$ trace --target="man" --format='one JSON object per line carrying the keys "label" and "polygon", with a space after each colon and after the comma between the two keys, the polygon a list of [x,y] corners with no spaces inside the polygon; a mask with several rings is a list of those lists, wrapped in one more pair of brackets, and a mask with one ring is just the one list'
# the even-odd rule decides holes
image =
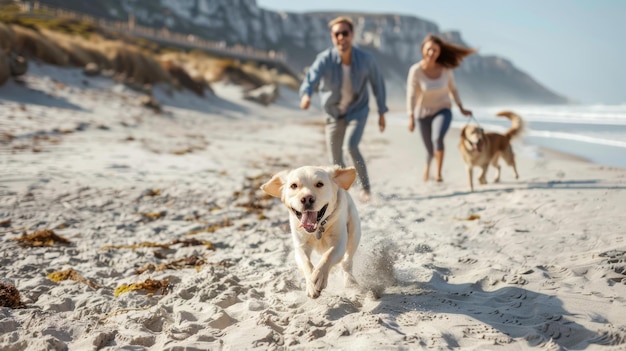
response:
{"label": "man", "polygon": [[386,96],[383,78],[373,57],[361,49],[352,46],[353,35],[353,23],[348,17],[338,17],[330,22],[331,38],[334,46],[318,54],[314,62],[310,68],[300,88],[301,108],[305,110],[309,108],[314,90],[319,85],[319,91],[323,108],[327,115],[325,132],[327,145],[330,151],[333,163],[345,167],[342,152],[344,140],[347,135],[348,149],[356,169],[362,189],[359,199],[364,202],[369,201],[371,195],[370,184],[365,162],[358,148],[365,128],[369,110],[369,99],[367,88],[368,80],[376,99],[379,116],[379,128],[382,133],[385,128],[385,114],[388,110],[386,103]]}

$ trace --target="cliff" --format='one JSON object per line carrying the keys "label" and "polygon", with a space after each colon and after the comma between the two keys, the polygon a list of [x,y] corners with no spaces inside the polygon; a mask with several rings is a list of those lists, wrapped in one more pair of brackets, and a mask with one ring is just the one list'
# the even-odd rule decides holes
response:
{"label": "cliff", "polygon": [[[293,13],[271,11],[258,7],[255,0],[106,0],[94,2],[87,2],[80,0],[42,0],[41,3],[88,13],[95,16],[126,21],[132,13],[138,24],[160,28],[167,27],[170,31],[187,33],[211,40],[222,41],[227,45],[241,44],[265,50],[281,51],[286,53],[289,64],[299,72],[310,65],[316,53],[331,45],[327,24],[329,20],[340,14],[335,12]],[[441,32],[435,23],[418,17],[392,14],[340,13],[352,18],[355,24],[355,43],[375,55],[383,68],[390,93],[390,99],[400,101],[404,98],[404,82],[409,66],[421,58],[420,43],[428,33],[434,33],[466,46],[459,32]],[[456,81],[464,101],[469,105],[510,104],[558,104],[567,103],[568,99],[546,88],[527,74],[516,68],[512,62],[496,56],[484,56],[479,53],[469,57],[455,73]]]}

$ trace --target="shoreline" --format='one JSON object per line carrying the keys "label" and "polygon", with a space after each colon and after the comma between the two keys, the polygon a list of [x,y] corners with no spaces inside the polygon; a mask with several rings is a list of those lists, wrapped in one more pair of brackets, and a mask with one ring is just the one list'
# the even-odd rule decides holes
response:
{"label": "shoreline", "polygon": [[[550,146],[547,138],[536,136],[523,136],[513,141],[514,144],[521,142],[526,146],[536,148],[536,152],[544,154],[549,157],[557,157],[561,156],[568,159],[586,162],[603,167],[622,169],[626,169],[626,161],[617,160],[621,151],[626,152],[626,149],[620,148],[602,144],[588,143],[581,141],[575,141],[564,139],[559,142],[570,145],[568,149],[564,149],[557,146]],[[397,123],[406,124],[406,116],[405,107],[399,103],[389,103],[390,112],[386,114]],[[494,115],[498,110],[508,109],[501,106],[480,106],[472,109],[478,112],[480,116]],[[509,108],[519,113],[522,118],[524,118],[524,113],[529,113],[536,114],[538,105],[517,105]],[[453,108],[453,125],[449,128],[461,131],[459,127],[455,127],[454,124],[464,123],[465,119],[456,108]],[[545,105],[545,109],[561,106],[579,106],[577,105]],[[370,105],[370,111],[376,111],[376,106]],[[599,158],[597,153],[605,153]],[[577,114],[573,110],[569,114]],[[554,139],[553,138],[552,143],[559,139]],[[593,152],[597,152],[595,158]],[[371,112],[373,117],[376,114]],[[550,113],[554,114],[554,110]]]}
{"label": "shoreline", "polygon": [[[604,167],[620,169],[626,169],[626,166],[622,166],[603,163],[603,162],[594,160],[589,157],[582,156],[573,151],[570,152],[561,150],[555,147],[546,146],[539,143],[529,141],[529,140],[523,136],[512,141],[513,144],[523,145],[523,148],[528,149],[532,148],[536,150],[531,152],[538,153],[546,157],[563,159],[587,163],[601,167]],[[393,121],[394,124],[403,124],[406,117],[400,113],[393,112],[388,114]],[[460,133],[461,128],[455,126],[451,126],[447,134],[454,133]],[[370,119],[376,116],[373,113]],[[459,118],[457,121],[461,121]],[[579,147],[585,147],[583,145]]]}
{"label": "shoreline", "polygon": [[[513,139],[513,145],[522,143],[524,148],[536,148],[536,152],[539,154],[538,157],[579,162],[594,165],[605,167],[609,167],[609,166],[597,163],[589,159],[582,156],[577,155],[573,153],[569,153],[547,147],[534,144],[522,139]],[[455,127],[451,127],[450,130],[454,130],[456,133],[460,133],[461,129]]]}

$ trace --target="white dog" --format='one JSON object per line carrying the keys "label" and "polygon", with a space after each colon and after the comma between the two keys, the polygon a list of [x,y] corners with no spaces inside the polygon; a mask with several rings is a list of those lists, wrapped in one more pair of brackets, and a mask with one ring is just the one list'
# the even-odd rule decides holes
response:
{"label": "white dog", "polygon": [[[261,186],[262,190],[268,194],[280,198],[289,211],[290,225],[295,251],[296,263],[305,276],[307,296],[316,299],[327,285],[329,273],[332,267],[341,261],[344,272],[345,286],[357,285],[352,273],[352,261],[360,240],[360,221],[354,201],[347,191],[356,178],[356,170],[352,167],[344,169],[337,166],[327,167],[304,166],[290,171],[283,171],[273,176],[271,180]],[[321,257],[316,266],[311,263],[311,250],[316,251]]]}

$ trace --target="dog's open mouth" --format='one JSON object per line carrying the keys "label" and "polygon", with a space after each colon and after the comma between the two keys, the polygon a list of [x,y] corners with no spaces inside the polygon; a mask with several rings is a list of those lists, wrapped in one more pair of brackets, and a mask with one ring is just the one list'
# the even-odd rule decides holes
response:
{"label": "dog's open mouth", "polygon": [[302,228],[304,228],[308,233],[312,233],[316,231],[318,227],[318,224],[322,219],[327,209],[328,205],[325,205],[321,210],[317,211],[306,211],[300,212],[292,208],[293,211],[300,222]]}
{"label": "dog's open mouth", "polygon": [[471,147],[472,145],[472,151],[482,152],[482,140],[479,140],[475,143],[474,143],[470,141]]}

